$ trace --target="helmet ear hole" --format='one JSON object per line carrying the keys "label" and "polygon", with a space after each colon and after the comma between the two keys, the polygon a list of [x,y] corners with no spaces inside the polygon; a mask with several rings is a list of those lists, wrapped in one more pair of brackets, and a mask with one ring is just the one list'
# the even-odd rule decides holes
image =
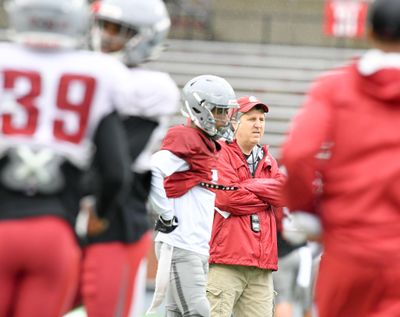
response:
{"label": "helmet ear hole", "polygon": [[192,109],[195,113],[199,114],[202,112],[200,111],[196,108],[192,108]]}

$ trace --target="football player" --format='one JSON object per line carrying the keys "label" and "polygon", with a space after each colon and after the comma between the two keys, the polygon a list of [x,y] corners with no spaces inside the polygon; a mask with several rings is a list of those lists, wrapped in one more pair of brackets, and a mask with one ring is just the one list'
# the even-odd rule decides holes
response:
{"label": "football player", "polygon": [[214,212],[215,190],[232,190],[219,184],[216,163],[220,146],[215,140],[225,135],[230,128],[232,109],[238,107],[234,91],[229,83],[221,77],[210,75],[200,75],[187,82],[183,89],[184,105],[181,112],[189,119],[187,125],[173,127],[169,129],[162,143],[161,150],[155,153],[152,158],[153,178],[150,200],[152,206],[160,215],[156,227],[158,233],[155,239],[157,256],[159,260],[156,281],[156,290],[152,304],[148,312],[153,312],[159,306],[165,294],[167,316],[210,316],[210,309],[206,294],[206,286],[208,267],[209,246]]}
{"label": "football player", "polygon": [[80,232],[96,233],[111,217],[109,208],[123,198],[124,188],[129,186],[129,159],[122,126],[113,109],[118,103],[119,89],[126,80],[127,70],[121,63],[106,55],[79,49],[87,38],[89,9],[85,0],[14,0],[7,3],[10,24],[9,33],[11,43],[0,43],[0,264],[0,316],[13,316],[50,317],[61,316],[70,306],[77,287],[80,258],[80,251],[73,229],[79,205],[81,176],[91,163],[93,154],[101,172],[98,179],[102,189],[96,204],[97,217],[89,217],[80,227]]}
{"label": "football player", "polygon": [[143,64],[158,57],[162,49],[170,27],[170,19],[164,3],[160,0],[103,0],[92,5],[94,21],[91,36],[92,49],[107,53],[122,61],[130,69],[129,92],[122,107],[118,108],[128,138],[133,182],[128,199],[116,207],[116,216],[111,221],[107,230],[99,236],[90,238],[85,251],[82,280],[82,294],[88,316],[139,316],[143,308],[146,281],[147,255],[152,243],[152,237],[148,223],[149,219],[146,206],[151,182],[151,155],[158,146],[167,128],[170,116],[178,112],[179,90],[168,74],[146,69]]}
{"label": "football player", "polygon": [[[294,225],[313,238],[320,235],[324,249],[317,276],[316,291],[316,308],[320,317],[352,316],[357,317],[400,316],[400,286],[397,282],[400,278],[399,255],[400,235],[400,165],[396,159],[400,153],[400,140],[397,132],[400,120],[400,93],[397,82],[400,77],[400,0],[376,0],[371,2],[368,23],[369,39],[372,46],[358,59],[341,68],[323,75],[312,85],[302,109],[295,118],[282,151],[282,161],[288,172],[288,179],[285,185],[287,205],[294,215],[302,213],[294,219]],[[340,95],[331,92],[341,91]]]}

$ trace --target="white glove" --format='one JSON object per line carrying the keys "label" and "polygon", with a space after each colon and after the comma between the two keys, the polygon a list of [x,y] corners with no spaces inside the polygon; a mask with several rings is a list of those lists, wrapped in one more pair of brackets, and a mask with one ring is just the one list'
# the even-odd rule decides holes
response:
{"label": "white glove", "polygon": [[306,242],[310,236],[314,238],[321,236],[322,230],[321,224],[319,218],[309,213],[300,211],[291,213],[283,219],[283,227],[282,234],[283,238],[294,245],[298,245]]}

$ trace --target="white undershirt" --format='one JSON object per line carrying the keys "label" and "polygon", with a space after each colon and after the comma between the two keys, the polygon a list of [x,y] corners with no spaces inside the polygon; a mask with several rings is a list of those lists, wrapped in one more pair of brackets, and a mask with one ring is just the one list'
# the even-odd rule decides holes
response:
{"label": "white undershirt", "polygon": [[177,198],[167,198],[163,184],[164,178],[171,175],[176,172],[185,171],[189,169],[189,164],[184,160],[178,157],[171,152],[166,150],[162,150],[152,155],[152,186],[149,199],[150,207],[166,219],[171,219],[175,215],[178,219],[178,228],[169,234],[158,233],[155,240],[164,242],[176,247],[206,255],[209,255],[209,242],[211,234],[214,210],[215,197],[214,193],[200,186],[195,186],[182,196]]}

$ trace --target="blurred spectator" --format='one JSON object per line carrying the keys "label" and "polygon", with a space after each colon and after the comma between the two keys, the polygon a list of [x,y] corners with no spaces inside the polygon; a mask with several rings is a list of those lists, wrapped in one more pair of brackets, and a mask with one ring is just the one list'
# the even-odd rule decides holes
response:
{"label": "blurred spectator", "polygon": [[[400,225],[400,165],[397,160],[400,154],[399,130],[400,114],[400,91],[397,84],[400,79],[400,0],[376,0],[371,5],[369,17],[370,39],[374,49],[369,50],[358,60],[343,68],[325,75],[317,81],[310,91],[303,109],[295,119],[283,149],[283,163],[289,172],[286,190],[288,207],[293,211],[301,210],[310,212],[320,217],[323,229],[322,239],[324,250],[317,279],[316,298],[317,310],[320,317],[350,316],[354,317],[383,316],[400,316],[400,269],[399,265]],[[321,179],[323,186],[322,194],[314,192],[315,179]]]}

